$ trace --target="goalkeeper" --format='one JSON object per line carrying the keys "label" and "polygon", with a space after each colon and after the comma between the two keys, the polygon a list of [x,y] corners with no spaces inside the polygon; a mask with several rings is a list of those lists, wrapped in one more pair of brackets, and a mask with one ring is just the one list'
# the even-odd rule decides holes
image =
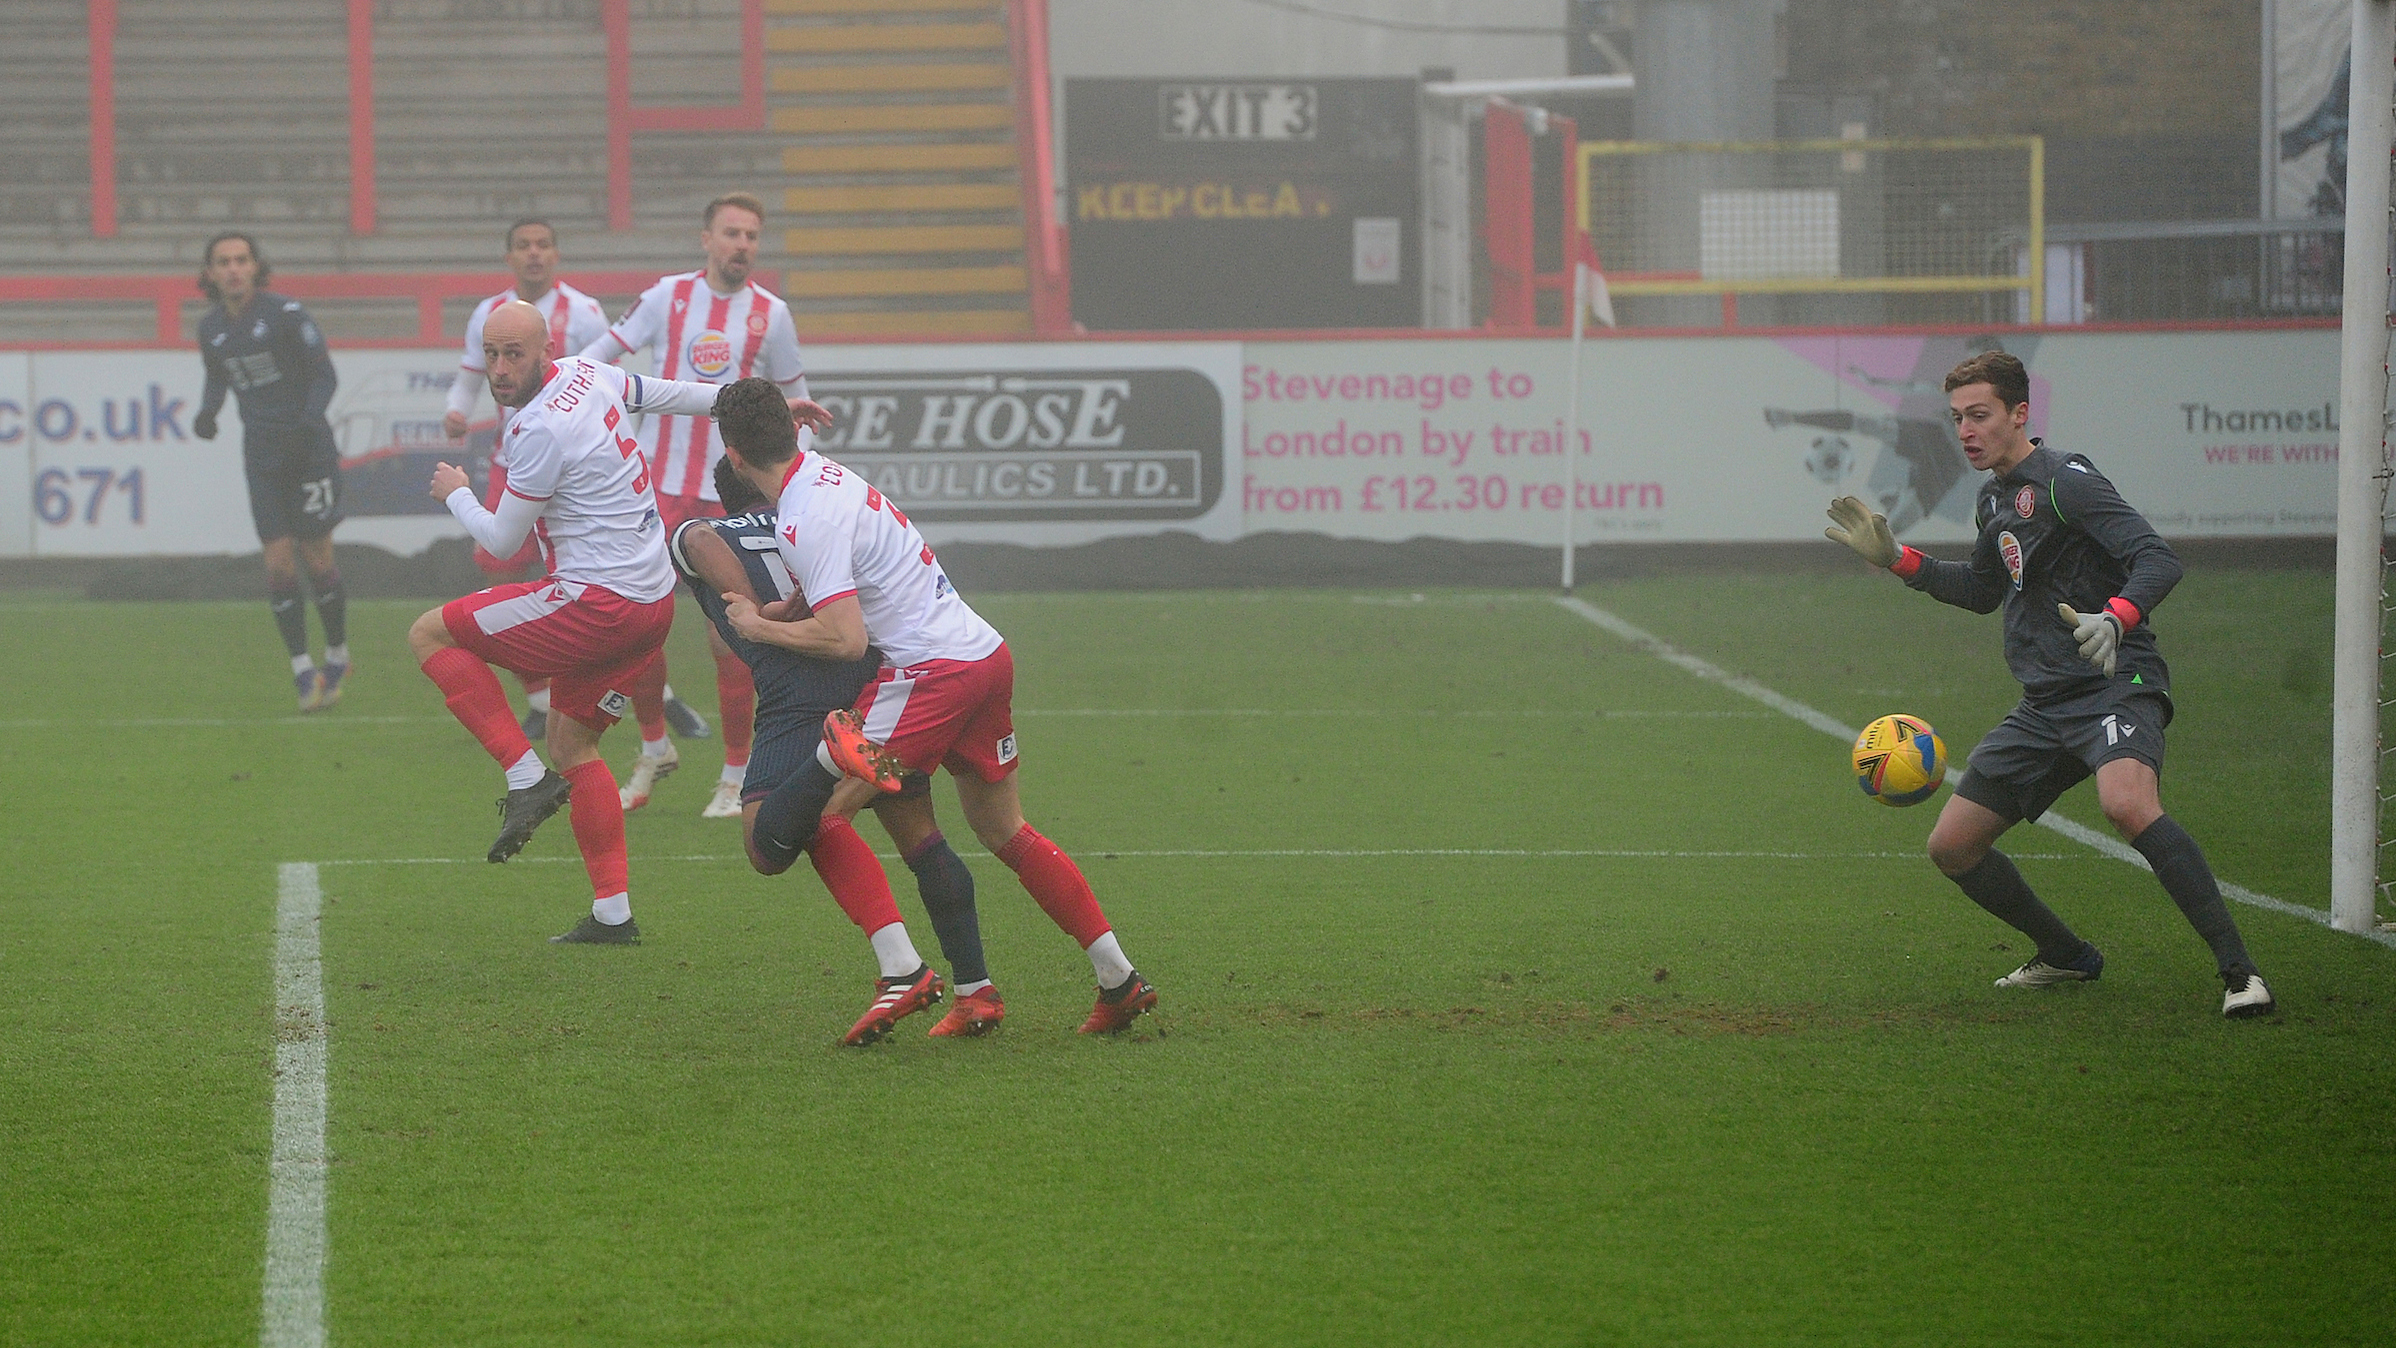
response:
{"label": "goalkeeper", "polygon": [[2029,378],[2019,358],[1990,350],[1956,365],[1944,380],[1958,437],[1972,468],[1989,473],[1974,506],[1978,537],[1969,562],[1943,562],[1896,543],[1886,520],[1852,496],[1832,502],[1827,536],[1942,602],[1985,614],[2003,604],[2006,659],[2024,698],[1978,745],[1928,839],[1929,857],[1967,896],[2035,942],[2035,955],[1996,986],[2035,987],[2100,978],[2104,957],[2040,901],[1995,841],[2018,820],[2038,818],[2065,790],[2093,774],[2104,815],[2147,861],[2171,898],[2212,951],[2224,986],[2223,1015],[2249,1018],[2276,1010],[2198,844],[2159,804],[2165,728],[2172,716],[2168,672],[2147,619],[2183,574],[2171,549],[2084,456],[2064,453],[2027,434]]}

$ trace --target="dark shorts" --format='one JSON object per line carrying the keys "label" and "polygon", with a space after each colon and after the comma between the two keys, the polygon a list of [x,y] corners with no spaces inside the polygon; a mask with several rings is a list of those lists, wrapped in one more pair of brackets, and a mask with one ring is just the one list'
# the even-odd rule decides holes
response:
{"label": "dark shorts", "polygon": [[[823,713],[788,716],[760,717],[756,724],[750,758],[743,780],[741,799],[744,804],[760,800],[794,776],[807,763],[814,760],[821,737]],[[902,772],[900,798],[921,796],[929,792],[929,776]]]}
{"label": "dark shorts", "polygon": [[2119,680],[2070,700],[2035,705],[2023,701],[1974,748],[1956,794],[2012,820],[2037,819],[2068,789],[2091,776],[2102,764],[2125,757],[2143,762],[2160,773],[2164,758],[2164,731],[2174,712],[2166,692]]}
{"label": "dark shorts", "polygon": [[245,439],[244,463],[254,524],[259,539],[316,539],[328,536],[343,518],[340,456],[328,428],[293,431],[272,430]]}

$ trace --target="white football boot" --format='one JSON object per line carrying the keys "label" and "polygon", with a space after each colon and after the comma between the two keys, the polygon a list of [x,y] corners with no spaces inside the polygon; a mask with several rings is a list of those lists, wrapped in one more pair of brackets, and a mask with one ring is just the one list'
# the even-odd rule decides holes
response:
{"label": "white football boot", "polygon": [[658,780],[674,772],[679,766],[679,752],[669,738],[663,755],[652,755],[645,750],[636,755],[635,765],[619,794],[622,809],[627,812],[639,809],[648,803]]}
{"label": "white football boot", "polygon": [[740,817],[742,813],[741,784],[720,779],[716,784],[708,802],[701,812],[701,817],[711,819]]}

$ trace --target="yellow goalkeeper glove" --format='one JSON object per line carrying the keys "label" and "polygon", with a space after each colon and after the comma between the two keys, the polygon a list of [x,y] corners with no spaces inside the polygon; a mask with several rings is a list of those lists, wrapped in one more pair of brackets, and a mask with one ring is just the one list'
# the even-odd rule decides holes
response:
{"label": "yellow goalkeeper glove", "polygon": [[2058,603],[2058,612],[2063,621],[2072,627],[2079,654],[2102,671],[2107,678],[2112,677],[2116,669],[2119,644],[2123,630],[2121,619],[2108,610],[2082,616],[2067,604]]}
{"label": "yellow goalkeeper glove", "polygon": [[1858,497],[1844,496],[1833,501],[1827,512],[1833,524],[1824,531],[1827,538],[1848,547],[1874,566],[1884,569],[1892,567],[1900,560],[1900,550],[1884,516],[1872,511]]}

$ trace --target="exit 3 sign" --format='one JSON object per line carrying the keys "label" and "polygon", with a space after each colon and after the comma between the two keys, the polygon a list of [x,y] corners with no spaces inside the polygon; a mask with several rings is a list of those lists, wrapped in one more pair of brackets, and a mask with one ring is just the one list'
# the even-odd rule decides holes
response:
{"label": "exit 3 sign", "polygon": [[1315,139],[1318,122],[1317,88],[1309,84],[1210,83],[1206,84],[1166,84],[1159,87],[1160,137],[1167,141],[1299,141]]}

